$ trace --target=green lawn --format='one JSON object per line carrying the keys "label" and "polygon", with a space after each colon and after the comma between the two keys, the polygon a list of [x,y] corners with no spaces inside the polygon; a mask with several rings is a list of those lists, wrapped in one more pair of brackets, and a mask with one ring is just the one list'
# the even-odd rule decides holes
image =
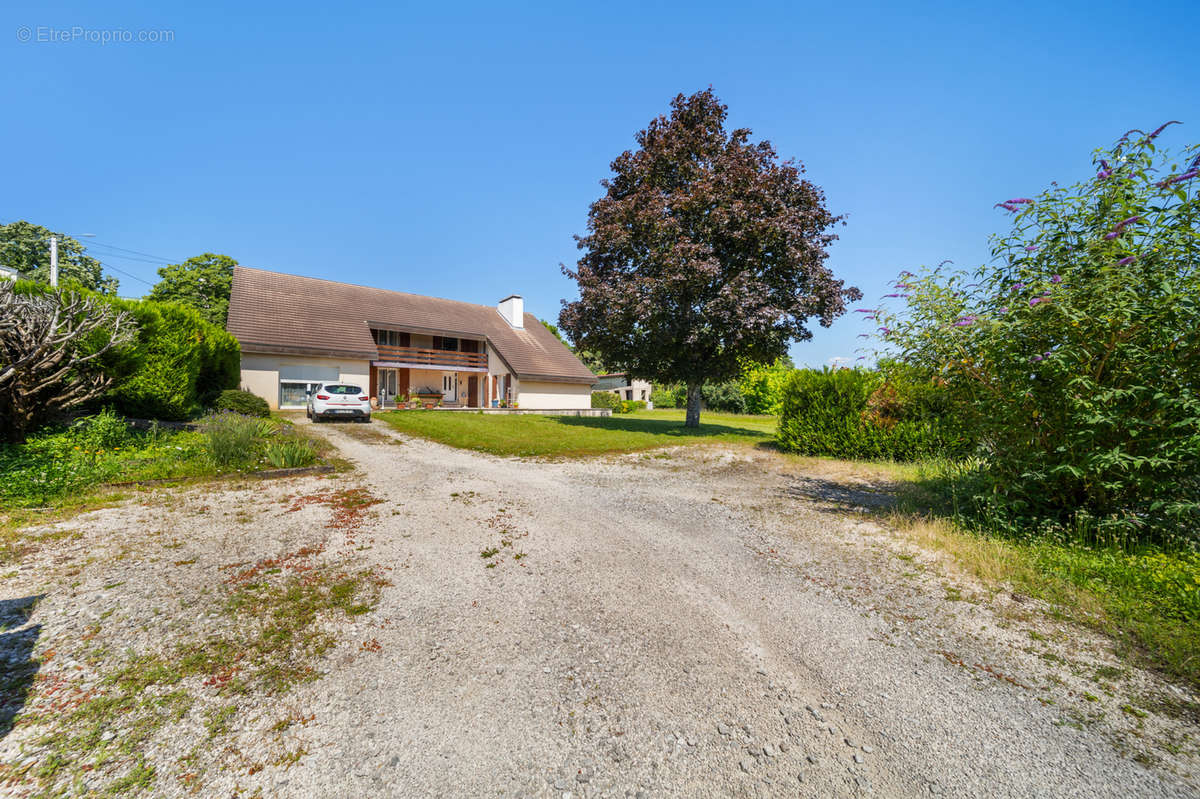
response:
{"label": "green lawn", "polygon": [[643,450],[662,446],[713,441],[763,444],[773,440],[777,417],[737,415],[703,412],[699,429],[684,428],[684,410],[668,409],[619,414],[608,417],[581,417],[526,415],[499,415],[438,411],[401,411],[375,414],[379,418],[401,431],[452,446],[506,456],[582,456]]}

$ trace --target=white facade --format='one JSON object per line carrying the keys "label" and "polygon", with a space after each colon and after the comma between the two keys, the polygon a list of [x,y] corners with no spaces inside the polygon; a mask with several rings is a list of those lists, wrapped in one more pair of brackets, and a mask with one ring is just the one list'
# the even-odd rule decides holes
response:
{"label": "white facade", "polygon": [[315,383],[336,381],[360,386],[365,393],[369,384],[370,363],[365,360],[341,359],[312,356],[243,353],[241,361],[241,387],[265,399],[272,410],[305,408],[307,389]]}

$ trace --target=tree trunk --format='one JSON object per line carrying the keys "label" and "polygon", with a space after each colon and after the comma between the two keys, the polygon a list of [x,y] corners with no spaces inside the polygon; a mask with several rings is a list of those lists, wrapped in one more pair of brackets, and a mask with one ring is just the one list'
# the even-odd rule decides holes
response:
{"label": "tree trunk", "polygon": [[687,384],[687,402],[685,423],[685,427],[699,427],[701,404],[701,384]]}

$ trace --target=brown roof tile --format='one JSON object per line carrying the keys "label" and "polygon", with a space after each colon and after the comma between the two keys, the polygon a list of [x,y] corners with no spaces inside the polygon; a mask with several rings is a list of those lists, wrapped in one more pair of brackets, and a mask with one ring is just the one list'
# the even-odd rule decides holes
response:
{"label": "brown roof tile", "polygon": [[595,376],[531,314],[524,314],[524,329],[513,329],[494,307],[240,267],[235,268],[227,327],[247,352],[294,353],[377,360],[377,352],[369,330],[373,326],[486,338],[519,378],[592,384]]}

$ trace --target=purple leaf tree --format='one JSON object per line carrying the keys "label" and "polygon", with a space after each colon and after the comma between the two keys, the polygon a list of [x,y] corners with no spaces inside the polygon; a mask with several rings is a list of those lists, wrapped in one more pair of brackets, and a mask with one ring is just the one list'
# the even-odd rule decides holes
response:
{"label": "purple leaf tree", "polygon": [[826,210],[823,190],[803,177],[803,167],[795,161],[781,161],[769,141],[752,142],[750,129],[725,130],[727,110],[710,89],[672,100],[670,115],[656,118],[636,137],[638,149],[622,153],[611,164],[613,176],[601,182],[606,192],[589,207],[588,234],[576,239],[583,254],[574,270],[563,266],[563,272],[578,283],[579,299],[563,303],[558,325],[580,349],[596,352],[610,367],[658,382],[681,382],[687,387],[686,427],[699,426],[701,385],[736,377],[744,362],[771,363],[785,355],[790,342],[811,339],[810,319],[828,327],[861,293],[837,280],[826,264],[827,248],[837,237],[830,231],[842,219]]}

